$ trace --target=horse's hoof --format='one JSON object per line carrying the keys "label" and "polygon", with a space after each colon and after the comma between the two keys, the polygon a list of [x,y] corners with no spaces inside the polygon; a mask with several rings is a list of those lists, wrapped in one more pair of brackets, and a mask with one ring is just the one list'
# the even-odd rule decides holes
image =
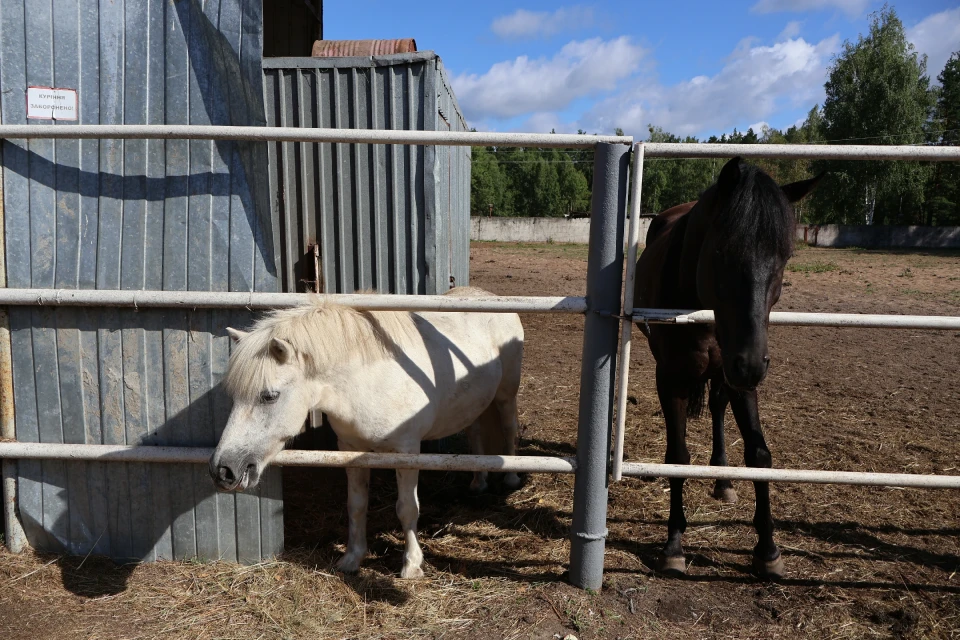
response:
{"label": "horse's hoof", "polygon": [[735,490],[731,487],[715,487],[712,492],[712,497],[723,503],[730,504],[735,504],[738,500],[738,496]]}
{"label": "horse's hoof", "polygon": [[506,487],[511,490],[519,489],[522,485],[522,479],[515,473],[509,473],[504,476],[503,482]]}
{"label": "horse's hoof", "polygon": [[756,555],[753,558],[753,569],[756,574],[762,578],[773,580],[781,579],[785,573],[785,566],[782,555],[778,555],[775,559],[767,561]]}
{"label": "horse's hoof", "polygon": [[658,572],[668,576],[677,577],[682,576],[686,574],[686,564],[684,555],[674,556],[661,556],[658,558],[657,567]]}
{"label": "horse's hoof", "polygon": [[421,567],[408,567],[404,566],[400,574],[400,579],[406,579],[411,580],[420,579],[424,577],[424,573]]}

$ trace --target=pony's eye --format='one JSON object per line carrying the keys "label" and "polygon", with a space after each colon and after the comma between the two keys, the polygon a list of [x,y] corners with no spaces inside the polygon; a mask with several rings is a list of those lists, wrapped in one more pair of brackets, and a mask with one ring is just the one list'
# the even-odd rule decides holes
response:
{"label": "pony's eye", "polygon": [[278,399],[280,394],[278,391],[263,391],[260,395],[260,404],[271,404],[275,403]]}

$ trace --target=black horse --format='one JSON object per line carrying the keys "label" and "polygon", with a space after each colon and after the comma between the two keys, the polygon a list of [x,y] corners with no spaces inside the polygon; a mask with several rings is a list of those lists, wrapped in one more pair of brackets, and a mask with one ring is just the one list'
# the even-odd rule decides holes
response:
{"label": "black horse", "polygon": [[[809,193],[822,176],[780,187],[769,175],[736,157],[725,164],[716,183],[703,191],[700,200],[667,209],[652,221],[638,265],[634,299],[637,307],[715,310],[716,325],[640,325],[655,358],[657,390],[667,428],[667,464],[689,464],[690,456],[686,444],[686,419],[702,412],[706,383],[710,382],[709,407],[713,422],[713,449],[710,465],[727,465],[722,422],[729,403],[743,438],[747,467],[771,467],[771,458],[760,425],[756,389],[769,368],[768,337],[769,311],[780,298],[784,268],[795,245],[795,219],[791,204]],[[754,522],[759,541],[754,550],[753,567],[763,577],[781,577],[784,564],[774,540],[768,483],[755,481],[756,503]],[[665,573],[682,574],[687,570],[680,538],[687,525],[683,511],[683,479],[670,479],[671,500],[667,539],[658,566]],[[726,502],[736,502],[737,496],[729,480],[717,480],[712,496]]]}

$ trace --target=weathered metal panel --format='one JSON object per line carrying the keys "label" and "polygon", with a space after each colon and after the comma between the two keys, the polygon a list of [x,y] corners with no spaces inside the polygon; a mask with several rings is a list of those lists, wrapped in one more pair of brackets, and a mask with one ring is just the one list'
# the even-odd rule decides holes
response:
{"label": "weathered metal panel", "polygon": [[[425,146],[320,144],[270,142],[270,201],[281,227],[282,287],[285,291],[305,291],[314,274],[311,246],[319,243],[323,290],[332,293],[347,293],[364,289],[410,294],[443,294],[454,284],[465,285],[469,280],[469,148]],[[439,130],[465,131],[466,127],[441,61],[432,51],[368,57],[278,58],[264,60],[263,67],[267,125],[333,128]]]}
{"label": "weathered metal panel", "polygon": [[[3,146],[4,237],[8,287],[257,291],[277,291],[278,230],[269,216],[265,144],[201,141],[6,141]],[[80,124],[158,123],[263,125],[261,53],[262,5],[258,0],[148,0],[136,3],[95,3],[73,0],[37,4],[29,0],[0,2],[0,115],[5,124],[26,124],[25,91],[29,84],[77,89]],[[225,425],[230,403],[217,384],[226,369],[230,346],[226,325],[250,323],[250,314],[218,311],[11,308],[9,312],[17,440],[28,442],[213,445]],[[24,462],[18,464],[18,505],[28,539],[35,549],[82,554],[92,551],[124,559],[193,558],[257,561],[283,549],[280,471],[270,470],[256,494],[218,495],[203,466],[124,463]],[[29,120],[37,126],[71,126],[68,122]]]}

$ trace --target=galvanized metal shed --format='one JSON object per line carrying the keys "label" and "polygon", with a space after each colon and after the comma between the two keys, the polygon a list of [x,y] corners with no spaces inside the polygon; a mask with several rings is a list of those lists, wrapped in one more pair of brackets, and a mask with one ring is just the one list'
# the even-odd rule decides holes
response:
{"label": "galvanized metal shed", "polygon": [[[316,279],[323,292],[348,293],[364,289],[407,294],[443,294],[452,286],[469,284],[469,227],[470,147],[280,143],[269,144],[271,204],[281,232],[281,279],[284,290],[312,290]],[[267,58],[263,61],[267,125],[333,128],[467,131],[441,59],[432,51],[360,57]]]}
{"label": "galvanized metal shed", "polygon": [[[278,291],[278,228],[269,208],[265,144],[199,141],[9,141],[2,146],[5,285],[12,287],[250,291]],[[264,125],[261,60],[261,0],[146,0],[130,3],[100,3],[78,0],[38,3],[28,0],[0,2],[0,113],[3,123],[70,127],[71,122],[28,118],[27,87],[54,87],[76,92],[78,123]],[[9,308],[15,431],[18,441],[39,442],[213,446],[225,424],[230,402],[216,384],[225,371],[230,347],[225,326],[250,322],[249,314],[214,311],[18,308]],[[217,494],[203,465],[21,461],[16,472],[19,515],[29,543],[38,550],[84,554],[91,551],[120,559],[198,558],[252,562],[279,552],[283,544],[281,475],[272,468],[263,487],[251,494]]]}
{"label": "galvanized metal shed", "polygon": [[[439,293],[468,282],[470,152],[468,148],[153,140],[9,140],[2,142],[0,212],[3,216],[3,287],[231,291],[294,291],[316,288],[312,244],[322,269],[319,289],[333,293],[371,288],[400,293]],[[126,5],[72,0],[43,5],[13,0],[0,4],[0,121],[6,124],[188,124],[324,126],[462,131],[466,128],[439,57],[428,52],[357,58],[264,58],[264,8],[260,0],[150,0]],[[0,325],[0,420],[23,442],[213,446],[221,434],[231,405],[217,384],[225,371],[231,344],[224,328],[251,322],[247,312],[11,307],[7,345]],[[256,562],[283,549],[282,474],[273,467],[250,494],[217,494],[204,466],[23,460],[13,464],[19,517],[30,545],[39,550],[140,560],[197,558]],[[76,99],[75,120],[31,117],[28,87],[55,88]],[[298,43],[319,32],[319,15],[297,38]],[[304,8],[286,1],[285,15]],[[283,41],[275,28],[270,41]]]}

